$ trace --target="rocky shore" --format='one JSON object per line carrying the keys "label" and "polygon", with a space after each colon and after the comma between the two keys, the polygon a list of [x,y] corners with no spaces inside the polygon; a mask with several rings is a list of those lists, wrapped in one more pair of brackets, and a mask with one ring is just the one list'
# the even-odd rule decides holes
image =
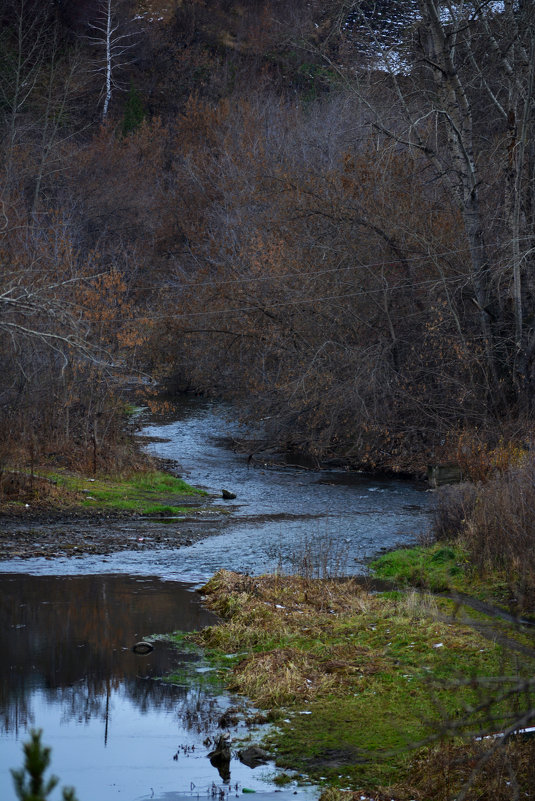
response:
{"label": "rocky shore", "polygon": [[200,510],[182,518],[153,518],[129,513],[119,514],[109,514],[101,512],[59,511],[35,512],[23,509],[16,513],[0,513],[0,560],[39,557],[52,558],[70,556],[74,558],[89,554],[104,555],[126,550],[135,551],[175,548],[190,545],[204,538],[221,532],[227,523],[227,518],[216,511]]}

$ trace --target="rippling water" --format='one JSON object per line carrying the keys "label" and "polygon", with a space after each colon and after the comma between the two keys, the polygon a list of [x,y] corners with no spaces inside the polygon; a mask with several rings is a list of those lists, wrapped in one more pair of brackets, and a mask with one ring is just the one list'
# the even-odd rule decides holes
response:
{"label": "rippling water", "polygon": [[236,501],[226,502],[233,513],[233,525],[220,536],[197,544],[180,554],[179,564],[172,565],[177,575],[193,576],[225,567],[255,574],[272,570],[280,565],[289,568],[304,548],[319,551],[324,558],[326,545],[330,548],[335,564],[342,559],[346,573],[362,573],[368,559],[382,550],[413,541],[428,528],[429,498],[426,486],[415,482],[386,478],[371,478],[363,474],[341,470],[312,471],[263,465],[249,466],[246,454],[237,454],[221,446],[222,439],[238,435],[241,429],[219,405],[192,401],[183,403],[180,420],[145,427],[143,434],[165,440],[152,443],[149,448],[156,455],[177,460],[189,481],[219,495],[224,487],[237,494]]}
{"label": "rippling water", "polygon": [[[227,799],[247,787],[261,794],[273,791],[263,768],[252,771],[234,759],[231,764],[231,785],[224,785],[207,758],[203,740],[217,729],[217,719],[231,699],[201,686],[173,687],[154,680],[184,658],[161,643],[149,657],[137,657],[130,651],[134,642],[152,633],[201,627],[211,621],[192,589],[221,566],[256,574],[277,568],[292,569],[304,550],[316,557],[321,568],[350,573],[362,572],[367,559],[382,549],[413,541],[427,526],[428,498],[425,488],[410,482],[374,479],[341,471],[314,472],[265,466],[248,467],[247,458],[223,447],[220,439],[239,433],[239,428],[219,405],[184,402],[178,419],[149,424],[142,433],[165,440],[150,444],[152,453],[179,461],[186,479],[220,497],[223,487],[237,493],[236,501],[217,501],[233,514],[223,533],[179,550],[131,552],[71,559],[4,561],[0,578],[0,623],[4,638],[4,658],[0,664],[0,800],[16,801],[8,768],[21,766],[23,743],[31,726],[44,728],[44,742],[52,747],[52,768],[63,784],[74,784],[80,801],[174,801],[180,798],[211,798],[214,786],[224,791]],[[196,749],[172,758],[184,744]]]}

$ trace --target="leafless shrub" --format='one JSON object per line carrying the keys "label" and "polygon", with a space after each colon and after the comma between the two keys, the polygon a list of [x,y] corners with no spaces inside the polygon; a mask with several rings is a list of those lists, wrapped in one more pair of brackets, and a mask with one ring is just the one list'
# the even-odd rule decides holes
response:
{"label": "leafless shrub", "polygon": [[530,459],[523,467],[510,469],[503,475],[478,488],[476,501],[466,523],[463,535],[474,561],[483,571],[496,569],[506,571],[509,585],[516,597],[519,608],[525,608],[535,600],[535,551],[533,547],[535,539],[535,459]]}
{"label": "leafless shrub", "polygon": [[456,537],[463,530],[465,522],[472,512],[477,496],[477,491],[473,484],[464,483],[456,486],[445,486],[438,490],[432,517],[432,531],[435,540],[449,540]]}
{"label": "leafless shrub", "polygon": [[436,801],[448,801],[453,798],[470,800],[489,798],[501,801],[510,801],[515,798],[531,796],[525,791],[533,786],[535,759],[535,740],[517,737],[497,748],[493,740],[476,740],[471,743],[444,743],[421,752],[411,765],[411,783],[419,789],[410,798],[432,798]]}
{"label": "leafless shrub", "polygon": [[301,577],[308,580],[315,579],[335,579],[347,577],[348,548],[346,544],[328,532],[307,533],[296,540],[293,550],[283,559],[279,554],[279,573]]}
{"label": "leafless shrub", "polygon": [[472,564],[484,574],[495,571],[502,575],[518,611],[529,611],[535,600],[535,471],[535,458],[530,458],[521,467],[512,467],[483,484],[473,486],[461,485],[441,491],[436,507],[433,532],[437,539],[459,538],[468,550]]}

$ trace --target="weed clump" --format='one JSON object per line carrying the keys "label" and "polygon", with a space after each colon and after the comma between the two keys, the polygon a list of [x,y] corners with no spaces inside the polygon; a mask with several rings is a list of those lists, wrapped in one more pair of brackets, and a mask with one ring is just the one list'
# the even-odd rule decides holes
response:
{"label": "weed clump", "polygon": [[502,576],[508,588],[511,602],[519,613],[533,612],[535,600],[535,458],[529,458],[521,466],[513,466],[500,473],[496,473],[485,483],[446,488],[439,491],[435,512],[433,532],[437,540],[454,540],[467,551],[472,568],[484,577],[494,573]]}
{"label": "weed clump", "polygon": [[[443,794],[426,795],[431,782],[418,773],[422,760],[435,761],[437,775],[442,773],[443,744],[474,743],[474,733],[494,732],[518,716],[518,694],[511,683],[509,692],[493,694],[488,687],[505,687],[498,677],[520,670],[518,658],[491,639],[485,639],[476,628],[458,617],[454,602],[421,592],[370,594],[354,579],[334,580],[274,575],[251,577],[220,570],[203,589],[207,605],[223,617],[221,622],[196,635],[197,642],[214,655],[237,654],[229,674],[228,661],[221,658],[229,688],[248,696],[256,707],[265,708],[274,724],[264,744],[277,753],[279,765],[327,782],[333,787],[364,787],[366,798],[426,799],[447,797]],[[445,546],[436,547],[437,563],[449,565],[456,552]],[[460,782],[470,779],[471,762],[459,771]],[[326,801],[344,801],[334,788]],[[532,675],[532,662],[526,659],[526,677]],[[349,800],[360,797],[354,788]]]}

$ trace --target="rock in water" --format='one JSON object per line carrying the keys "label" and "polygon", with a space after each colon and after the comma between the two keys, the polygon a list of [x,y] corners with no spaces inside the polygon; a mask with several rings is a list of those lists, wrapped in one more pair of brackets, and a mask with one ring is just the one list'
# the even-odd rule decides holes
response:
{"label": "rock in water", "polygon": [[241,762],[250,768],[254,768],[267,763],[270,757],[265,751],[257,746],[251,746],[238,752],[238,756]]}
{"label": "rock in water", "polygon": [[217,739],[215,747],[208,755],[211,763],[214,767],[216,767],[223,781],[227,783],[230,779],[230,761],[231,757],[230,742],[230,738],[228,733],[222,735]]}

